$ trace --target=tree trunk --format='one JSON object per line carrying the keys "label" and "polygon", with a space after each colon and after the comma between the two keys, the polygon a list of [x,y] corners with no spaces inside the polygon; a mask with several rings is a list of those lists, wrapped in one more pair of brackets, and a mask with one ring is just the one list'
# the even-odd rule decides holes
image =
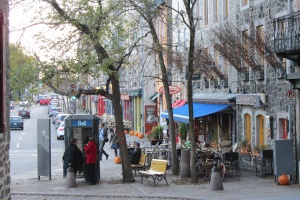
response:
{"label": "tree trunk", "polygon": [[121,97],[120,91],[119,80],[114,76],[110,76],[111,78],[113,98],[111,99],[113,106],[114,110],[115,122],[116,126],[117,138],[119,142],[120,154],[122,161],[123,181],[124,182],[134,182],[135,180],[133,176],[130,159],[127,147],[126,137],[124,131],[123,114],[120,95]]}
{"label": "tree trunk", "polygon": [[191,175],[191,179],[192,183],[197,183],[198,179],[195,167],[195,158],[196,152],[195,143],[196,145],[195,139],[194,122],[193,101],[193,100],[192,79],[194,70],[193,67],[194,60],[195,40],[195,32],[196,32],[194,20],[193,11],[191,8],[191,2],[189,1],[184,1],[186,10],[187,12],[189,23],[190,36],[190,40],[188,56],[188,82],[187,86],[188,96],[189,121],[189,129],[190,133],[191,149],[190,163]]}

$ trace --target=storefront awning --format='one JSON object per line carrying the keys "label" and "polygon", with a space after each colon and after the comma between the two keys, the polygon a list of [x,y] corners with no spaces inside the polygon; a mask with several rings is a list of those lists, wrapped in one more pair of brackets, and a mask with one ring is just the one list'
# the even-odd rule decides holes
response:
{"label": "storefront awning", "polygon": [[177,108],[182,106],[186,104],[187,100],[183,100],[178,104],[177,104],[176,108],[177,106]]}
{"label": "storefront awning", "polygon": [[178,107],[176,106],[183,100],[177,100],[172,104],[172,108]]}
{"label": "storefront awning", "polygon": [[[216,113],[230,106],[231,105],[225,104],[213,104],[197,103],[193,103],[194,117],[194,119],[199,117],[206,116],[211,114]],[[178,108],[174,108],[173,111],[173,116],[175,121],[183,122],[185,123],[189,123],[189,119],[188,104],[185,105]],[[160,114],[160,117],[169,119],[168,113],[167,110]]]}
{"label": "storefront awning", "polygon": [[150,99],[151,101],[155,101],[160,95],[160,93],[156,93],[150,97]]}

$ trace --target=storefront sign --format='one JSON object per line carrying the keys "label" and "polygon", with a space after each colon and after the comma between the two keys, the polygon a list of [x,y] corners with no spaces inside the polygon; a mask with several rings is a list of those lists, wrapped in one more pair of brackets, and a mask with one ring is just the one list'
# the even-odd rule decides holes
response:
{"label": "storefront sign", "polygon": [[240,95],[236,95],[236,104],[244,104],[253,105],[259,103],[260,99],[260,96],[255,94],[238,94]]}
{"label": "storefront sign", "polygon": [[[169,90],[170,94],[176,94],[180,92],[181,90],[179,87],[171,85],[169,85]],[[165,90],[163,85],[162,87],[159,88],[159,93],[164,94],[165,94]]]}
{"label": "storefront sign", "polygon": [[92,126],[92,120],[72,120],[72,126],[75,127],[90,126]]}

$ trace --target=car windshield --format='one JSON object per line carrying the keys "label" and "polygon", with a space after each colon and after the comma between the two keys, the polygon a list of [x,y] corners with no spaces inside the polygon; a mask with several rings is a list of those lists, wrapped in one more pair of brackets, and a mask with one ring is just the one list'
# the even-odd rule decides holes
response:
{"label": "car windshield", "polygon": [[22,121],[22,118],[20,117],[11,117],[10,120],[13,121]]}
{"label": "car windshield", "polygon": [[20,108],[19,111],[30,111],[28,109],[24,108]]}
{"label": "car windshield", "polygon": [[55,111],[59,111],[60,109],[61,108],[54,107],[50,110]]}
{"label": "car windshield", "polygon": [[65,115],[61,116],[61,121],[65,119],[67,116],[68,115]]}

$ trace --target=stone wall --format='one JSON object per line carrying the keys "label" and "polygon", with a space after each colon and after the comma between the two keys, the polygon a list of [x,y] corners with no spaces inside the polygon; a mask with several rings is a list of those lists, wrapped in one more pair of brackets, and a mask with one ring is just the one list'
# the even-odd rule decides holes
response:
{"label": "stone wall", "polygon": [[[3,134],[3,138],[0,139],[0,199],[3,200],[9,200],[11,199],[10,188],[10,181],[11,183],[10,174],[10,167],[9,152],[9,148],[10,134],[9,125],[7,125],[5,130]],[[1,85],[2,87],[6,87],[6,91],[9,91],[9,66],[8,35],[8,10],[9,12],[8,4],[8,0],[1,0],[0,3],[0,11],[4,13],[5,17],[6,32],[5,36],[7,37],[5,38],[6,44],[5,42],[6,49],[5,55],[6,63],[6,76],[8,80],[7,79],[6,85],[2,85],[2,82]],[[6,98],[7,100],[6,105],[6,110],[2,111],[7,113],[7,120],[5,121],[9,122],[9,98]],[[5,99],[5,97],[9,94],[6,94],[4,98],[2,97],[1,101]]]}

